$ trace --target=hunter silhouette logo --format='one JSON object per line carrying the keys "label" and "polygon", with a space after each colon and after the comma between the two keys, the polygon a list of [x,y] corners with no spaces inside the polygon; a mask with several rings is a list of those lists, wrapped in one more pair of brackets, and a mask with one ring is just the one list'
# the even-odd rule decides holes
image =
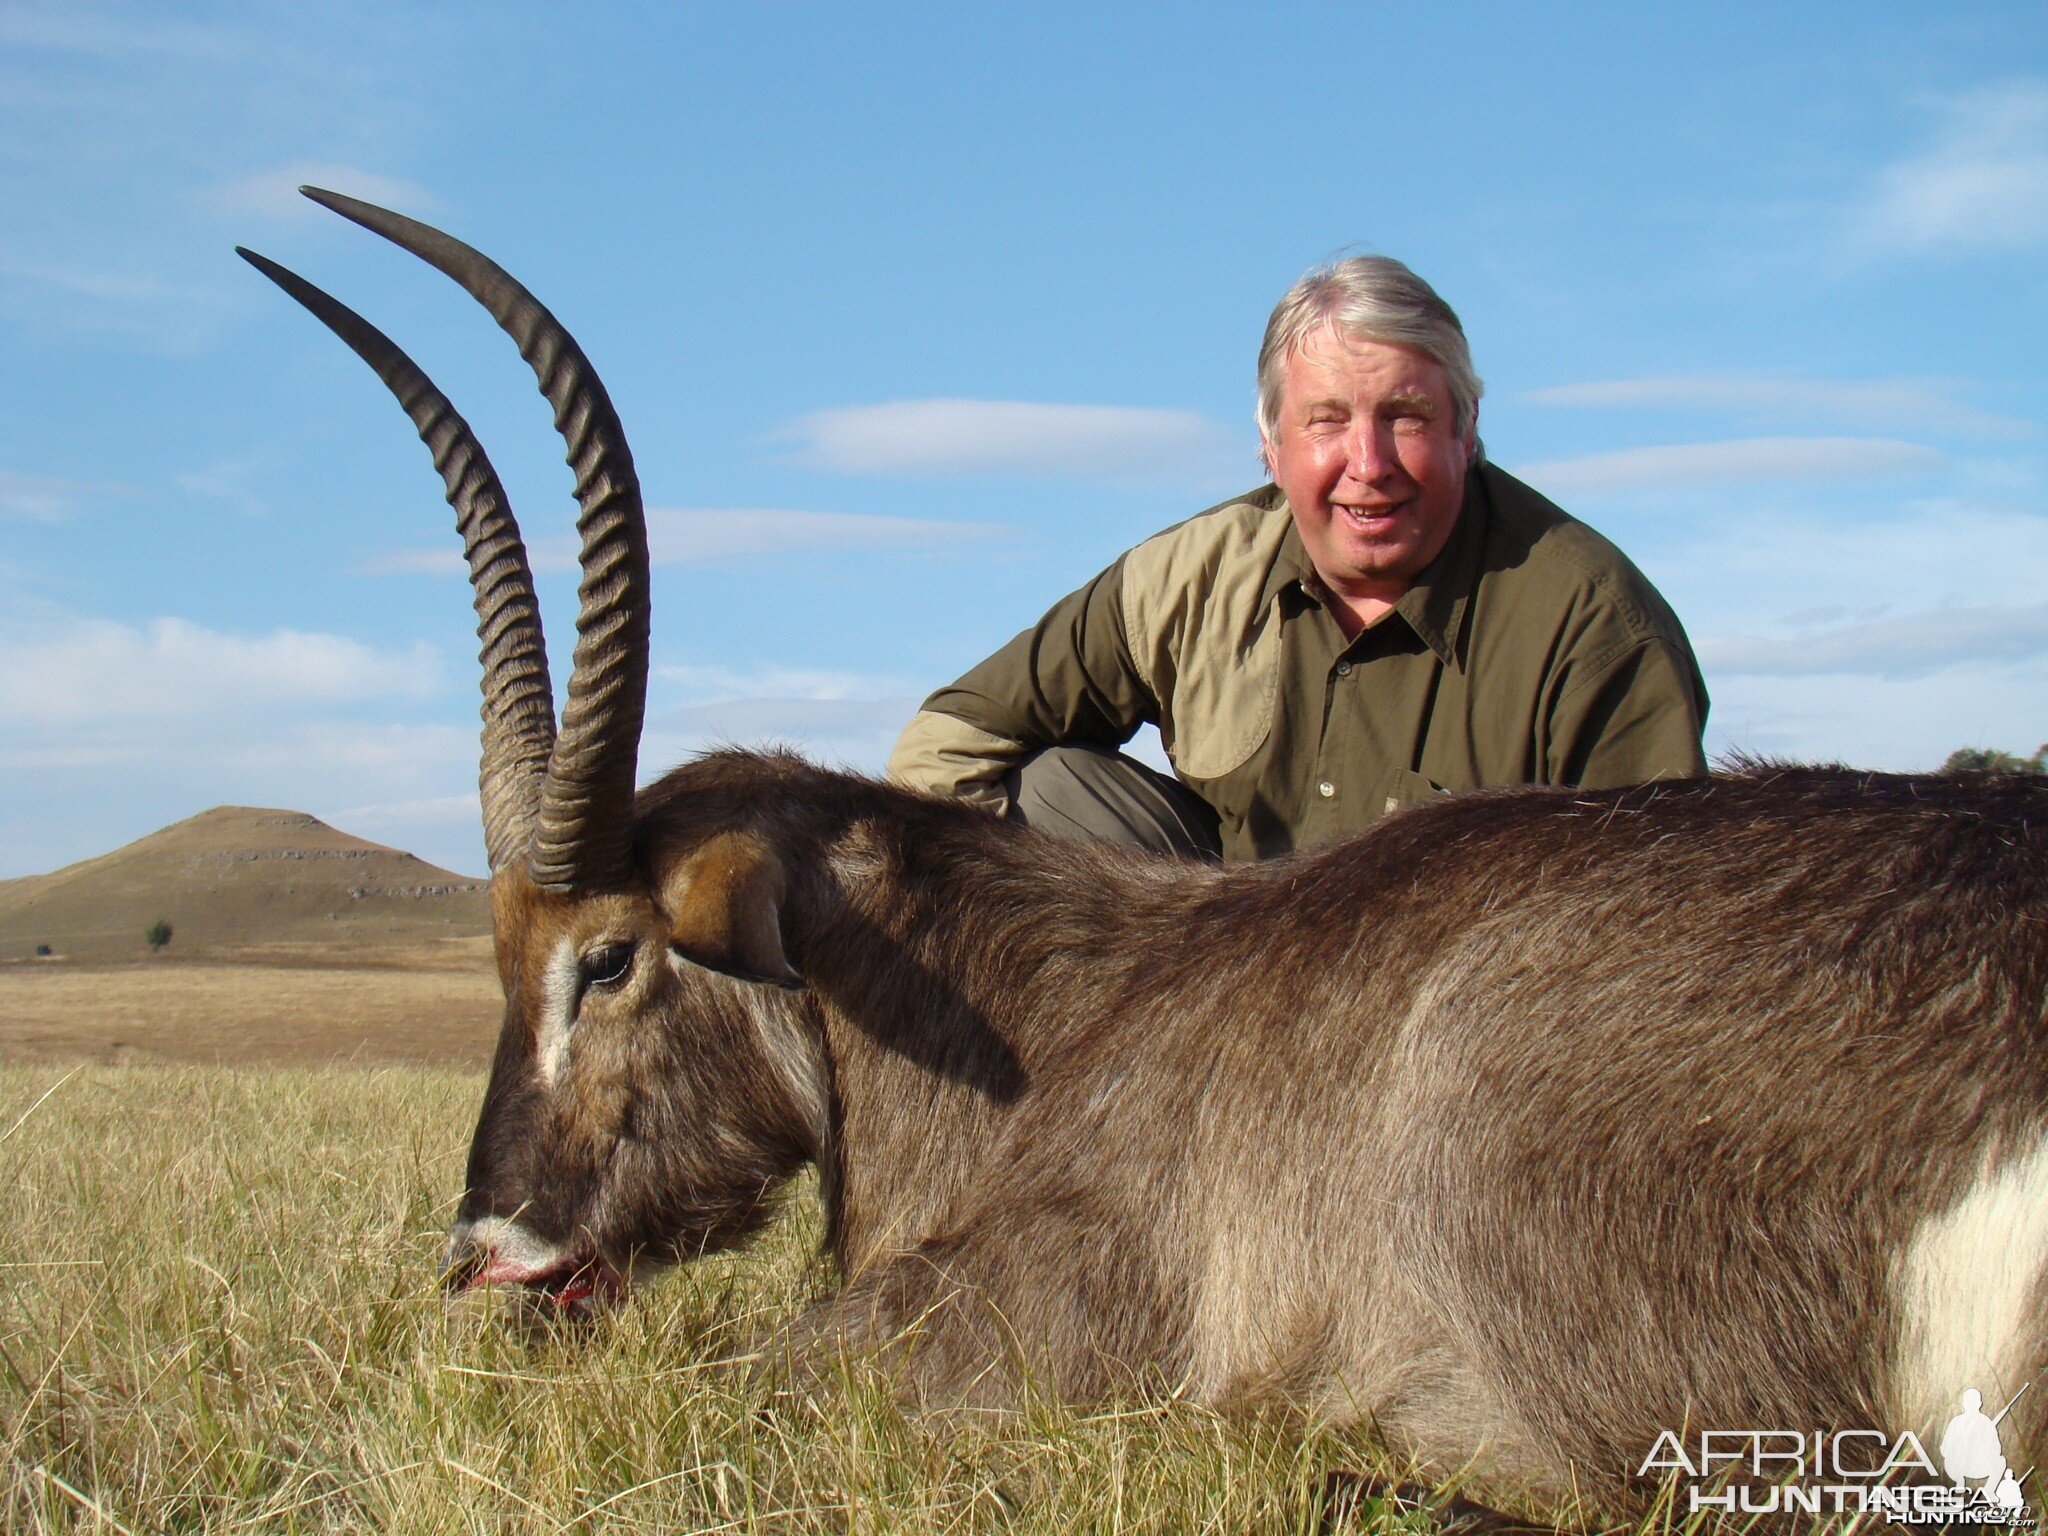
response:
{"label": "hunter silhouette logo", "polygon": [[2005,1460],[1998,1425],[2028,1388],[2023,1387],[1995,1418],[1982,1413],[1982,1394],[1972,1387],[1961,1394],[1960,1411],[1949,1421],[1939,1445],[1943,1468],[1958,1491],[1966,1490],[1973,1479],[1996,1508],[2022,1514],[2026,1505],[2019,1481]]}
{"label": "hunter silhouette logo", "polygon": [[1682,1476],[1691,1482],[1683,1512],[1715,1511],[1727,1514],[1870,1514],[1894,1524],[2011,1527],[2035,1525],[2023,1488],[2033,1469],[2017,1472],[2007,1463],[1999,1426],[2032,1384],[2027,1384],[1994,1416],[1984,1412],[1982,1395],[1975,1387],[1964,1391],[1938,1442],[1939,1467],[1913,1430],[1893,1436],[1877,1430],[1702,1430],[1689,1442],[1670,1430],[1662,1432],[1637,1472],[1640,1478]]}

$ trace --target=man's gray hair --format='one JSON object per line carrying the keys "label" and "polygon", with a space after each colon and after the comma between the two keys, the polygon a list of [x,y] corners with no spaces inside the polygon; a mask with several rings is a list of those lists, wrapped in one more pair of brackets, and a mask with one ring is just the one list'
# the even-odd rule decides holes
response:
{"label": "man's gray hair", "polygon": [[[1398,260],[1378,255],[1358,255],[1316,268],[1296,282],[1273,309],[1259,354],[1257,420],[1263,444],[1275,441],[1286,358],[1324,326],[1359,339],[1414,347],[1443,368],[1451,396],[1456,434],[1464,437],[1474,426],[1484,385],[1474,371],[1466,338],[1456,314],[1423,279]],[[1473,461],[1481,456],[1475,439]]]}

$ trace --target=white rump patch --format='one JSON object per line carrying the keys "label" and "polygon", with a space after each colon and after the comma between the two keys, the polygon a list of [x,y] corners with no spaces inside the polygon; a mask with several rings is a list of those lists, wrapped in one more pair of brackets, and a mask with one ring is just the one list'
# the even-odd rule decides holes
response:
{"label": "white rump patch", "polygon": [[1978,1177],[1950,1209],[1926,1221],[1912,1237],[1900,1274],[1898,1300],[1904,1325],[1895,1377],[1897,1406],[1914,1429],[1937,1424],[1955,1412],[1962,1391],[1975,1387],[1993,1413],[2021,1389],[2037,1339],[2037,1290],[2048,1261],[2048,1139],[2028,1153]]}
{"label": "white rump patch", "polygon": [[573,942],[565,937],[559,942],[548,960],[543,977],[542,1012],[538,1033],[536,1058],[542,1082],[551,1089],[555,1087],[566,1064],[578,995],[578,956]]}

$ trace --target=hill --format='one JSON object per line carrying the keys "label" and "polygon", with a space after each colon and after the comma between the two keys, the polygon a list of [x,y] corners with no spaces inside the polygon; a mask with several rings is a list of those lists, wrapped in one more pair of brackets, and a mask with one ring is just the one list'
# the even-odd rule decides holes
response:
{"label": "hill", "polygon": [[172,925],[168,957],[243,954],[269,948],[378,951],[440,939],[471,938],[489,933],[488,883],[436,867],[412,855],[341,832],[310,815],[288,810],[222,806],[201,813],[100,856],[45,874],[0,882],[0,961],[28,958],[43,944],[60,956],[93,960],[139,959],[149,954],[144,934],[159,919]]}

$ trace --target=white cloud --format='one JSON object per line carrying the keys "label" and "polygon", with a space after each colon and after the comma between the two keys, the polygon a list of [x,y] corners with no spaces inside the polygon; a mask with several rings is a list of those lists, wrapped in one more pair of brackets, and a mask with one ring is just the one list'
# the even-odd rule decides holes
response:
{"label": "white cloud", "polygon": [[1743,414],[1853,423],[1867,428],[1952,431],[1978,436],[2004,438],[2030,435],[2040,430],[2031,422],[1987,412],[1960,402],[1940,386],[1928,381],[1904,379],[1853,381],[1718,377],[1656,377],[1566,384],[1538,390],[1522,397],[1530,403],[1557,406],[1725,411]]}
{"label": "white cloud", "polygon": [[[352,802],[371,784],[395,797],[422,782],[445,782],[448,773],[473,775],[478,755],[478,731],[470,727],[332,719],[288,719],[291,706],[281,705],[265,714],[192,716],[168,720],[128,716],[31,726],[0,742],[0,770],[70,775],[81,769],[97,777],[180,773],[223,786],[211,792],[216,801],[238,798],[250,803],[303,804],[317,787],[328,801]],[[259,790],[226,786],[252,783],[270,786]]]}
{"label": "white cloud", "polygon": [[778,437],[798,444],[803,457],[817,467],[845,473],[919,475],[1020,474],[1061,476],[1207,474],[1228,451],[1227,438],[1215,424],[1196,412],[1167,409],[959,399],[927,399],[824,410],[803,417]]}
{"label": "white cloud", "polygon": [[1735,747],[1794,760],[1846,762],[1857,766],[1898,770],[1932,770],[1959,746],[1997,747],[2026,754],[2043,738],[2042,720],[2048,717],[2048,668],[2015,666],[1979,669],[1960,667],[1913,678],[1731,676],[1724,681],[1708,678],[1715,693],[1706,746],[1713,756]]}
{"label": "white cloud", "polygon": [[166,721],[129,718],[0,734],[0,772],[7,786],[0,802],[34,808],[35,816],[0,830],[0,878],[50,868],[93,855],[213,804],[291,806],[371,838],[404,847],[446,868],[477,872],[484,864],[474,796],[478,748],[476,726],[292,717],[289,705],[260,714]]}
{"label": "white cloud", "polygon": [[0,513],[45,522],[59,521],[82,497],[112,488],[86,482],[56,478],[27,476],[0,471]]}
{"label": "white cloud", "polygon": [[317,186],[421,217],[433,213],[439,205],[429,192],[412,182],[343,164],[300,160],[214,186],[201,195],[211,210],[226,217],[260,217],[284,220],[332,219],[332,215],[299,193],[301,185]]}
{"label": "white cloud", "polygon": [[266,452],[218,462],[200,470],[176,476],[174,483],[181,489],[193,495],[224,503],[245,515],[255,517],[269,515],[269,501],[250,486],[250,479],[271,470],[277,456]]}
{"label": "white cloud", "polygon": [[298,200],[284,191],[292,174],[330,175],[352,191],[398,195],[412,190],[377,169],[410,167],[445,104],[430,82],[456,24],[415,9],[402,16],[359,6],[238,7],[195,18],[162,14],[188,7],[13,2],[0,4],[0,207],[35,210],[35,218],[0,219],[0,321],[44,335],[69,332],[142,353],[179,355],[207,349],[261,301],[237,263],[224,263],[219,213],[244,234]]}
{"label": "white cloud", "polygon": [[[375,787],[386,798],[398,798],[421,783],[445,787],[473,783],[480,749],[477,725],[370,721],[357,719],[321,718],[290,721],[271,715],[226,722],[219,732],[184,749],[185,761],[230,763],[237,772],[264,775],[287,786],[283,793],[308,801],[316,786],[327,801],[359,799],[366,787]],[[316,700],[279,706],[280,716],[289,706],[304,709]]]}
{"label": "white cloud", "polygon": [[442,795],[352,806],[332,812],[330,817],[359,822],[374,822],[380,825],[439,825],[452,820],[465,820],[480,817],[480,796],[473,792],[466,794]]}
{"label": "white cloud", "polygon": [[1834,437],[1765,437],[1702,443],[1632,448],[1519,466],[1514,473],[1550,496],[1588,495],[1631,488],[1798,479],[1851,479],[1925,474],[1939,468],[1946,460],[1936,449],[1894,439]]}
{"label": "white cloud", "polygon": [[915,711],[917,698],[908,694],[895,697],[824,699],[782,697],[735,699],[668,710],[650,722],[650,730],[742,743],[772,741],[798,745],[886,735],[892,740]]}
{"label": "white cloud", "polygon": [[12,260],[0,254],[0,314],[19,325],[68,327],[86,335],[139,344],[154,352],[185,352],[206,341],[237,300],[218,285],[204,281],[172,283],[155,274],[128,270],[139,257],[126,252],[109,252],[98,265]]}
{"label": "white cloud", "polygon": [[1962,665],[1983,669],[2048,658],[2048,604],[2016,606],[1951,607],[1900,613],[1848,622],[1788,623],[1773,635],[1704,636],[1696,647],[1703,667],[1711,674],[1752,677],[1847,675],[1892,679],[1919,677]]}
{"label": "white cloud", "polygon": [[667,664],[654,667],[652,675],[656,683],[690,703],[705,703],[742,698],[783,697],[823,700],[844,700],[896,689],[898,681],[830,670],[770,667],[742,673],[719,665]]}
{"label": "white cloud", "polygon": [[2048,242],[2048,82],[2016,81],[1956,97],[1942,104],[1946,120],[1930,146],[1882,170],[1859,212],[1860,235],[1870,245],[1898,251],[2028,247]]}
{"label": "white cloud", "polygon": [[927,551],[1001,541],[1013,531],[1003,524],[845,513],[774,510],[655,509],[647,514],[651,558],[657,563],[686,564],[731,558],[857,548]]}
{"label": "white cloud", "polygon": [[161,278],[151,275],[81,267],[46,266],[11,261],[0,265],[0,276],[74,296],[114,304],[140,306],[155,305],[179,297]]}
{"label": "white cloud", "polygon": [[1697,636],[1773,634],[1789,628],[1856,623],[1930,609],[2027,608],[2048,596],[2048,514],[2029,504],[1917,498],[1878,508],[1819,507],[1795,486],[1764,493],[1700,494],[1699,504],[1638,521],[1628,533],[1627,544]]}
{"label": "white cloud", "polygon": [[[1014,532],[1008,525],[879,515],[764,509],[652,509],[646,513],[651,560],[654,564],[693,565],[721,560],[809,554],[834,550],[869,549],[929,552],[999,543]],[[386,551],[366,559],[355,569],[365,575],[424,574],[453,576],[466,570],[459,550],[452,539],[441,547]],[[578,548],[572,536],[552,535],[529,541],[529,557],[536,572],[554,572],[575,569]]]}
{"label": "white cloud", "polygon": [[351,568],[354,574],[363,576],[426,575],[449,577],[463,575],[467,568],[459,548],[451,542],[434,548],[412,548],[379,552],[363,559]]}
{"label": "white cloud", "polygon": [[1712,698],[1708,748],[1741,747],[1796,759],[1825,759],[1898,769],[1934,767],[1958,746],[1977,744],[2031,751],[2048,727],[2048,509],[2036,499],[1984,500],[1849,493],[1836,498],[1791,483],[1755,490],[1673,493],[1673,505],[1624,529],[1624,543],[1682,617],[1702,661]]}
{"label": "white cloud", "polygon": [[138,627],[102,620],[73,621],[55,633],[0,634],[0,713],[17,727],[86,725],[101,729],[139,722],[201,721],[257,715],[279,708],[379,699],[422,699],[434,691],[437,671],[432,653],[421,645],[406,651],[380,650],[340,636],[282,630],[254,637],[225,634],[179,619],[158,619]]}
{"label": "white cloud", "polygon": [[642,770],[656,769],[694,750],[725,743],[793,745],[815,756],[878,772],[895,738],[927,690],[898,679],[811,669],[766,668],[744,673],[717,666],[663,666],[655,669],[653,693],[663,702],[650,707]]}
{"label": "white cloud", "polygon": [[0,43],[13,48],[54,52],[98,59],[133,55],[177,61],[187,65],[227,62],[245,53],[247,45],[234,36],[233,29],[200,25],[187,20],[132,12],[111,12],[103,7],[60,6],[14,6],[0,11]]}

